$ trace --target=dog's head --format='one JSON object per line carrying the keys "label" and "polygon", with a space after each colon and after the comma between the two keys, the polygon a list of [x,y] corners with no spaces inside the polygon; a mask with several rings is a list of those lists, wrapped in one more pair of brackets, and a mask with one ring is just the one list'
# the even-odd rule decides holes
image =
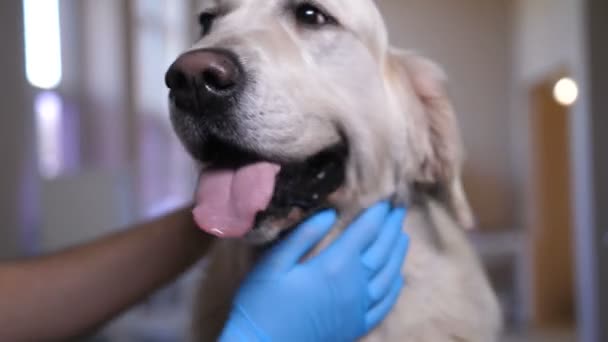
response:
{"label": "dog's head", "polygon": [[471,225],[471,215],[460,183],[461,143],[454,114],[443,87],[444,75],[438,67],[421,57],[390,48],[383,20],[372,0],[217,0],[204,2],[200,15],[201,37],[191,49],[180,56],[167,72],[166,81],[170,91],[172,122],[188,151],[202,164],[195,214],[198,224],[207,231],[225,237],[245,237],[256,243],[269,242],[313,212],[326,207],[354,211],[359,210],[381,199],[391,198],[395,201],[410,204],[432,196],[442,201],[465,227]]}

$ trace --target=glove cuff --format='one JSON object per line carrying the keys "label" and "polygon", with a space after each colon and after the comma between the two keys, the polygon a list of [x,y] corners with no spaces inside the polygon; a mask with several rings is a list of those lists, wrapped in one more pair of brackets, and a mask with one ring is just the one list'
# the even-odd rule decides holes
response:
{"label": "glove cuff", "polygon": [[221,342],[233,342],[237,341],[250,342],[256,341],[257,342],[271,342],[272,340],[253,322],[240,305],[235,305],[224,330],[219,340]]}

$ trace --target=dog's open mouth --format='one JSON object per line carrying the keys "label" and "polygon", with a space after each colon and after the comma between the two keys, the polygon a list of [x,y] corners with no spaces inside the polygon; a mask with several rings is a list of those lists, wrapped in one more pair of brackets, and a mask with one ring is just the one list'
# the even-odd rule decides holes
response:
{"label": "dog's open mouth", "polygon": [[222,238],[238,238],[243,237],[260,227],[263,222],[275,221],[290,224],[289,217],[297,213],[297,220],[320,209],[330,206],[329,197],[343,185],[345,177],[345,163],[348,151],[344,144],[335,145],[305,160],[285,163],[270,160],[230,143],[220,142],[217,138],[205,143],[202,162],[205,166],[199,181],[194,212],[195,219],[199,227],[209,233]]}

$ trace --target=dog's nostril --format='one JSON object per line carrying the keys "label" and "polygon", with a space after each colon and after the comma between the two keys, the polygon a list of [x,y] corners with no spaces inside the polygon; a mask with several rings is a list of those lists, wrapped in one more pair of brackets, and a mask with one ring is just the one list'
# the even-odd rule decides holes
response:
{"label": "dog's nostril", "polygon": [[228,90],[236,85],[236,75],[239,71],[234,68],[229,67],[231,66],[214,65],[210,65],[208,69],[203,71],[202,75],[202,79],[205,85],[213,91],[223,91]]}
{"label": "dog's nostril", "polygon": [[185,90],[190,85],[186,76],[182,71],[177,69],[178,68],[171,67],[165,76],[165,82],[168,88],[172,90]]}

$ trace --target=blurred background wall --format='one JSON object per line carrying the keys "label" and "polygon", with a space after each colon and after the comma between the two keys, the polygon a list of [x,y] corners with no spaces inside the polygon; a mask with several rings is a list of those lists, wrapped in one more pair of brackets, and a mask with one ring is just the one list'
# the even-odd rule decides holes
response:
{"label": "blurred background wall", "polygon": [[0,20],[3,24],[3,28],[0,32],[0,39],[3,43],[4,52],[0,54],[0,72],[3,80],[0,84],[0,91],[2,98],[2,115],[0,115],[0,144],[2,151],[0,174],[0,219],[2,223],[0,227],[0,258],[4,258],[19,255],[22,235],[28,234],[32,228],[36,216],[34,212],[37,208],[35,193],[37,185],[37,175],[35,163],[34,126],[34,121],[30,98],[30,92],[24,77],[24,60],[22,10],[22,4],[18,1],[5,1],[0,4]]}
{"label": "blurred background wall", "polygon": [[[459,115],[468,157],[465,173],[466,187],[481,228],[471,235],[501,297],[511,331],[517,332],[558,331],[546,340],[600,341],[601,298],[602,265],[605,218],[606,188],[600,176],[606,167],[606,155],[601,150],[605,122],[603,97],[605,51],[602,47],[602,14],[608,14],[602,0],[383,0],[378,3],[387,20],[393,45],[418,51],[443,65],[449,77],[449,90]],[[0,176],[0,258],[41,253],[78,243],[166,212],[189,200],[197,173],[174,136],[169,123],[163,77],[168,64],[193,40],[196,0],[13,0],[0,3],[0,36],[4,50],[0,55],[2,114],[0,118],[0,145],[3,149]],[[106,329],[112,341],[147,335],[168,336],[182,328],[187,316],[188,276]],[[29,2],[35,8],[57,5],[59,40],[46,40],[59,44],[60,81],[48,87],[37,85],[27,75],[23,7]],[[563,117],[564,133],[553,141],[567,146],[544,154],[560,156],[569,170],[556,178],[552,178],[551,165],[542,165],[543,130],[537,126],[541,113]],[[574,81],[580,94],[567,106],[557,105],[552,91],[563,77]],[[52,53],[31,53],[45,71],[54,70]],[[33,11],[33,26],[53,25],[52,16]],[[552,201],[548,188],[564,187],[560,201]],[[521,335],[533,342],[547,337]],[[538,185],[548,179],[556,180],[543,187]],[[562,207],[567,214],[551,214]],[[172,320],[161,319],[171,313]]]}
{"label": "blurred background wall", "polygon": [[465,178],[468,194],[480,225],[486,229],[511,228],[517,215],[514,211],[514,175],[510,163],[509,131],[505,129],[509,124],[508,90],[511,84],[512,73],[511,52],[511,37],[512,1],[504,0],[487,1],[467,0],[449,2],[416,0],[409,1],[390,0],[378,2],[388,23],[393,45],[414,50],[434,60],[444,67],[449,77],[449,91],[455,105],[460,122],[467,155]]}

